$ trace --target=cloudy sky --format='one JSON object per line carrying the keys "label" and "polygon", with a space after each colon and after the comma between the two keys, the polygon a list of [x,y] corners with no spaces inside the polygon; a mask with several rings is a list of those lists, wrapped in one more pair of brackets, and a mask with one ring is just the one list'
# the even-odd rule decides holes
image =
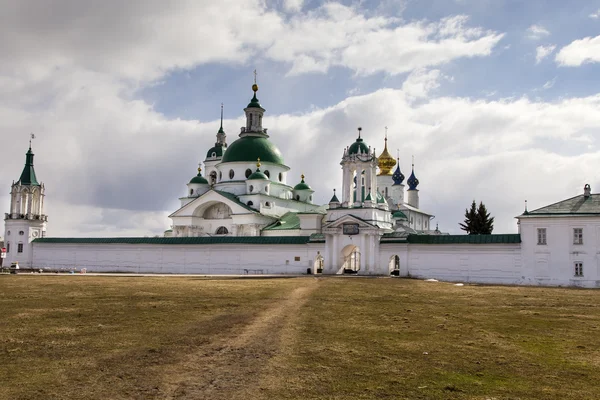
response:
{"label": "cloudy sky", "polygon": [[522,212],[526,198],[531,210],[581,193],[585,182],[600,192],[600,0],[524,0],[403,0],[322,2],[313,0],[180,0],[89,0],[0,0],[0,189],[0,208],[8,212],[10,184],[20,176],[31,131],[37,136],[33,143],[37,176],[45,183],[49,236],[160,235],[169,225],[168,214],[178,208],[178,200],[216,136],[221,101],[225,104],[225,128],[230,144],[237,136],[251,92],[254,68],[258,70],[259,97],[267,112],[263,122],[291,168],[291,183],[304,172],[320,203],[328,202],[334,188],[341,188],[340,160],[343,148],[353,142],[360,125],[366,142],[379,150],[383,148],[384,127],[388,127],[390,153],[399,151],[401,168],[407,176],[414,154],[422,208],[435,215],[441,230],[455,233],[471,200],[483,201],[496,218],[495,233],[517,232],[514,217]]}

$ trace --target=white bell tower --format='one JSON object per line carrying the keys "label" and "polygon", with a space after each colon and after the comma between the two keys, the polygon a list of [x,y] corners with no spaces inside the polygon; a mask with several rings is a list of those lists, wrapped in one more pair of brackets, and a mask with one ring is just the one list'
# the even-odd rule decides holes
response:
{"label": "white bell tower", "polygon": [[44,213],[44,198],[45,186],[38,181],[34,170],[33,155],[31,144],[26,154],[26,160],[24,168],[18,181],[13,183],[11,187],[11,199],[10,212],[5,213],[5,246],[7,250],[7,257],[4,261],[5,266],[18,261],[20,267],[32,268],[33,252],[31,242],[38,238],[45,237],[46,231],[47,217]]}

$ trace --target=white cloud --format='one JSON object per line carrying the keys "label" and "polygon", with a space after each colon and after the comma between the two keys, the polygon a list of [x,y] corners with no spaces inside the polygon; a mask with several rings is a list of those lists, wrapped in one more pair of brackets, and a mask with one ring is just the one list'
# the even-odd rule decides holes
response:
{"label": "white cloud", "polygon": [[580,66],[585,63],[591,63],[600,62],[600,36],[593,37],[586,37],[572,42],[568,45],[560,49],[555,58],[557,63],[562,66]]}
{"label": "white cloud", "polygon": [[556,77],[551,80],[547,81],[542,87],[544,90],[552,88],[555,85],[557,77],[556,79]]}
{"label": "white cloud", "polygon": [[536,64],[539,64],[542,60],[548,56],[553,53],[556,47],[555,45],[549,45],[545,46],[538,46],[536,49]]}
{"label": "white cloud", "polygon": [[432,70],[428,71],[421,69],[411,73],[403,83],[402,88],[403,91],[407,96],[417,98],[425,98],[433,90],[439,87],[440,70]]}
{"label": "white cloud", "polygon": [[597,10],[597,11],[589,15],[589,17],[593,19],[597,19],[600,18],[600,9]]}
{"label": "white cloud", "polygon": [[[467,26],[466,16],[453,16],[434,22],[414,21],[403,25],[397,18],[375,15],[366,17],[355,7],[329,2],[306,13],[295,13],[287,17],[268,7],[262,0],[203,2],[180,2],[176,8],[157,0],[103,1],[101,7],[92,2],[66,2],[44,6],[33,0],[22,0],[17,5],[6,0],[12,6],[4,5],[0,27],[0,50],[4,60],[0,73],[19,71],[25,79],[40,79],[58,69],[77,67],[135,81],[146,81],[159,78],[169,71],[189,68],[210,62],[236,64],[243,64],[257,57],[290,64],[290,73],[323,72],[334,66],[348,67],[360,74],[370,74],[381,71],[392,74],[407,72],[417,68],[441,65],[458,58],[489,55],[503,34]],[[302,1],[290,0],[283,4],[290,10],[302,6]]]}
{"label": "white cloud", "polygon": [[284,0],[283,3],[283,8],[288,12],[297,12],[301,10],[303,6],[304,2],[304,0]]}
{"label": "white cloud", "polygon": [[534,24],[530,26],[527,30],[526,35],[529,39],[534,40],[538,40],[547,36],[551,34],[550,33],[544,26]]}

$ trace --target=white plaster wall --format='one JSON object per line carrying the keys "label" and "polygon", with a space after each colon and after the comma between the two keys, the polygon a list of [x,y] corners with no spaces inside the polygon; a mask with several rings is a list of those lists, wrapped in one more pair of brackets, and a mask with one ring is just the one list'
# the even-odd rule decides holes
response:
{"label": "white plaster wall", "polygon": [[249,274],[305,274],[308,268],[312,269],[318,250],[323,254],[324,244],[287,245],[164,245],[104,244],[68,244],[34,243],[33,263],[36,268],[50,268],[54,269],[67,268],[86,268],[88,272],[170,273],[185,274],[244,274],[247,268]]}

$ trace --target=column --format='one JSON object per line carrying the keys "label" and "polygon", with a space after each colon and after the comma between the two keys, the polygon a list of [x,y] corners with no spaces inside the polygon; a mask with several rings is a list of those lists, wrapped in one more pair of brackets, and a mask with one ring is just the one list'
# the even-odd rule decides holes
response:
{"label": "column", "polygon": [[348,196],[349,173],[349,168],[345,165],[343,167],[343,179],[342,194],[342,198],[341,200],[342,204],[349,201],[347,196]]}
{"label": "column", "polygon": [[362,176],[363,169],[360,166],[357,170],[357,185],[356,190],[357,188],[356,195],[356,202],[361,204],[362,206],[362,198],[361,196],[363,191]]}
{"label": "column", "polygon": [[361,234],[360,237],[360,254],[361,252],[360,261],[360,269],[362,273],[368,273],[367,264],[368,251],[367,251],[365,238],[366,236],[365,234]]}

